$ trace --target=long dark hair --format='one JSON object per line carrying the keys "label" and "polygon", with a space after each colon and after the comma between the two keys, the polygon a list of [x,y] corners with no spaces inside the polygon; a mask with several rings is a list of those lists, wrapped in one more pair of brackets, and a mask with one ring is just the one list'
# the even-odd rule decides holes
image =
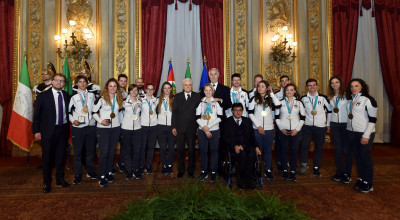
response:
{"label": "long dark hair", "polygon": [[[257,105],[263,105],[264,99],[267,105],[268,106],[272,106],[272,99],[269,95],[266,97],[262,97],[260,93],[258,91],[258,87],[262,82],[266,87],[267,89],[270,86],[268,82],[264,80],[261,80],[257,86],[254,96],[254,99]],[[268,93],[268,90],[267,91]]]}
{"label": "long dark hair", "polygon": [[297,89],[296,85],[292,83],[287,84],[284,88],[283,93],[283,98],[286,98],[286,92],[287,88],[291,86],[294,87],[295,92],[296,91],[294,95],[293,96],[298,100],[300,100],[300,96]]}
{"label": "long dark hair", "polygon": [[348,84],[346,91],[346,99],[348,100],[352,100],[351,83],[355,81],[359,82],[362,88],[360,92],[361,92],[363,96],[370,96],[369,93],[369,88],[365,81],[359,78],[353,78]]}
{"label": "long dark hair", "polygon": [[330,98],[334,97],[335,96],[335,92],[331,85],[331,83],[333,79],[337,79],[340,83],[339,93],[338,96],[340,97],[344,97],[345,93],[345,90],[343,81],[341,77],[339,76],[332,76],[329,81],[328,90],[328,94]]}
{"label": "long dark hair", "polygon": [[164,99],[165,95],[164,90],[164,86],[169,85],[171,87],[171,91],[168,98],[169,98],[169,108],[172,112],[173,101],[173,97],[174,97],[172,90],[172,85],[168,82],[164,82],[161,87],[161,93],[159,99],[159,101],[157,107],[157,112],[160,113],[161,111],[162,100]]}

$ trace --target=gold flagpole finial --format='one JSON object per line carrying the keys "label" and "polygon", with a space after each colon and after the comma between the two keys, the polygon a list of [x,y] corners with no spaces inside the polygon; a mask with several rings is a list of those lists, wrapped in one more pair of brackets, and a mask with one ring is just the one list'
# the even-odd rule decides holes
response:
{"label": "gold flagpole finial", "polygon": [[172,57],[171,55],[170,60],[172,63]]}
{"label": "gold flagpole finial", "polygon": [[189,55],[187,58],[187,62],[190,62]]}
{"label": "gold flagpole finial", "polygon": [[203,62],[206,63],[207,63],[206,56],[204,56]]}

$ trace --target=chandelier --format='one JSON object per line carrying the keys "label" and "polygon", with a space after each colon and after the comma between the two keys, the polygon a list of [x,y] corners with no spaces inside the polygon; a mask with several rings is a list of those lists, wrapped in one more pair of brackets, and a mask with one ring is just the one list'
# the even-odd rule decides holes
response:
{"label": "chandelier", "polygon": [[[278,62],[278,63],[282,62],[286,64],[287,63],[292,63],[295,59],[296,58],[295,51],[295,47],[297,47],[297,42],[293,42],[293,34],[288,33],[288,28],[289,27],[285,26],[281,29],[282,31],[283,32],[279,32],[279,28],[277,33],[273,36],[271,40],[273,43],[270,54],[270,58],[272,62]],[[290,57],[292,57],[291,61]]]}

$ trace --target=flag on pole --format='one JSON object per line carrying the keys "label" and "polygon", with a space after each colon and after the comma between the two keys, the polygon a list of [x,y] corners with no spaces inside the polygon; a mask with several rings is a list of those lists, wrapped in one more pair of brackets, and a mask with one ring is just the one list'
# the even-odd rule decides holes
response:
{"label": "flag on pole", "polygon": [[174,74],[172,63],[172,57],[169,62],[169,68],[167,81],[171,84],[172,88],[173,95],[177,94],[176,93],[176,88]]}
{"label": "flag on pole", "polygon": [[188,56],[187,61],[187,66],[185,76],[185,78],[190,78],[191,79],[190,64],[190,60]]}
{"label": "flag on pole", "polygon": [[64,89],[69,95],[72,95],[73,94],[72,85],[70,74],[69,68],[68,65],[68,60],[66,56],[65,59],[63,69],[63,75],[66,77],[67,81],[65,86]]}
{"label": "flag on pole", "polygon": [[209,84],[209,80],[206,66],[206,62],[204,59],[203,64],[203,69],[201,77],[200,86],[199,90],[201,90],[201,88],[203,88],[208,82]]}
{"label": "flag on pole", "polygon": [[16,93],[8,131],[7,137],[10,141],[21,149],[25,151],[29,152],[33,141],[32,125],[33,117],[33,110],[32,93],[30,85],[30,81],[28,71],[26,60],[25,56],[23,62]]}

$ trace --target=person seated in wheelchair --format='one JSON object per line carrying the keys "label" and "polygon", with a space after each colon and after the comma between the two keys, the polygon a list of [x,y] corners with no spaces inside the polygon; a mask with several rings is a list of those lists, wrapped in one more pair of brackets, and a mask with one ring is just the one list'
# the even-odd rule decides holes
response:
{"label": "person seated in wheelchair", "polygon": [[236,103],[232,105],[232,110],[233,116],[229,117],[225,123],[224,136],[225,140],[229,147],[232,153],[236,154],[237,162],[237,173],[239,177],[238,182],[238,187],[245,189],[252,189],[256,186],[253,180],[252,176],[254,172],[254,166],[256,159],[256,154],[261,156],[261,152],[256,141],[254,131],[252,127],[252,121],[248,118],[242,116],[243,109],[243,105],[240,103]]}

